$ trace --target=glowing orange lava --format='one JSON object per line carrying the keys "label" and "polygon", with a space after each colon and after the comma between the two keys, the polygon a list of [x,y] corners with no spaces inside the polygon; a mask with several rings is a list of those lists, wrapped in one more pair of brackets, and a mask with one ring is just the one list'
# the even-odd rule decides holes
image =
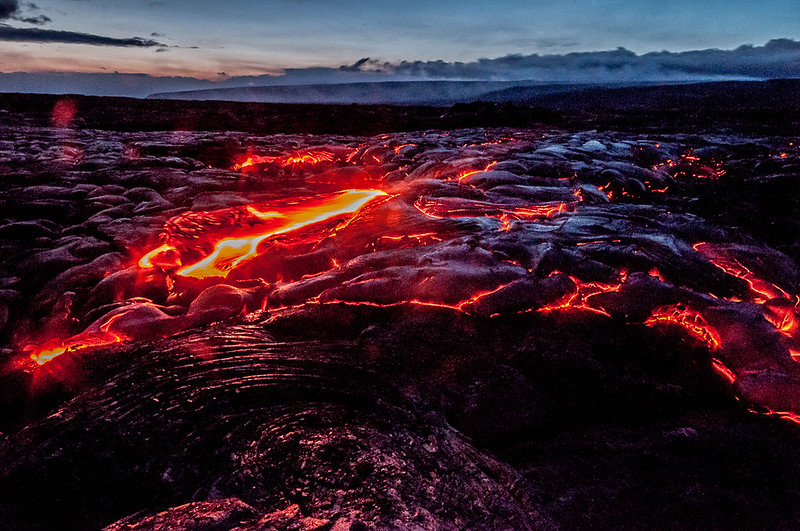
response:
{"label": "glowing orange lava", "polygon": [[337,159],[336,154],[328,151],[320,150],[303,150],[287,156],[268,156],[250,155],[243,161],[234,165],[233,169],[237,171],[260,164],[277,164],[284,167],[299,165],[315,165],[324,162],[331,162]]}
{"label": "glowing orange lava", "polygon": [[425,301],[417,299],[401,300],[396,302],[384,303],[380,303],[365,301],[331,300],[321,303],[318,297],[309,301],[310,303],[319,304],[342,304],[354,306],[368,306],[386,308],[400,306],[408,304],[454,310],[466,313],[465,307],[476,303],[481,299],[498,291],[510,284],[502,284],[493,289],[477,293],[469,298],[453,304],[431,301]]}
{"label": "glowing orange lava", "polygon": [[798,351],[791,349],[800,346],[800,298],[791,296],[777,285],[759,278],[748,268],[734,257],[729,256],[722,250],[709,243],[702,242],[694,245],[695,250],[702,254],[713,264],[726,273],[746,281],[753,295],[752,302],[760,305],[764,319],[786,338],[785,342],[793,359],[800,362],[800,357],[794,355]]}
{"label": "glowing orange lava", "polygon": [[783,290],[776,285],[758,278],[752,271],[739,262],[736,258],[727,256],[714,248],[714,245],[704,242],[700,242],[693,245],[694,249],[705,257],[714,265],[728,274],[744,280],[748,283],[751,290],[758,295],[754,298],[754,302],[761,304],[770,299],[780,298],[789,299],[789,295]]}
{"label": "glowing orange lava", "polygon": [[796,424],[800,424],[800,415],[796,414],[792,412],[782,411],[774,411],[764,407],[765,406],[761,406],[762,410],[760,411],[756,409],[749,409],[750,412],[778,418],[792,422]]}
{"label": "glowing orange lava", "polygon": [[262,164],[271,163],[275,161],[278,157],[270,157],[266,156],[250,155],[244,161],[239,164],[234,165],[234,170],[240,170],[247,167],[253,166],[257,164]]}
{"label": "glowing orange lava", "polygon": [[711,361],[712,368],[730,384],[732,384],[736,381],[737,377],[733,372],[729,369],[719,360],[713,357]]}
{"label": "glowing orange lava", "polygon": [[393,149],[396,154],[399,154],[402,149],[409,146],[413,146],[416,145],[411,143],[407,143],[405,144],[401,144],[394,147]]}
{"label": "glowing orange lava", "polygon": [[432,231],[427,233],[422,233],[406,235],[387,235],[381,236],[369,246],[373,249],[395,249],[429,245],[436,242],[441,242],[445,240],[436,233]]}
{"label": "glowing orange lava", "polygon": [[335,156],[331,153],[323,151],[312,151],[305,153],[300,153],[287,157],[283,164],[284,166],[300,164],[308,164],[313,165],[325,161],[333,161]]}
{"label": "glowing orange lava", "polygon": [[[220,237],[220,233],[210,235],[218,239],[214,242],[212,251],[202,259],[178,270],[177,275],[196,278],[225,277],[238,265],[259,254],[259,244],[270,238],[295,231],[324,221],[339,220],[346,222],[368,204],[379,197],[387,197],[387,193],[377,190],[349,190],[339,193],[322,195],[295,201],[279,206],[264,205],[265,211],[251,205],[246,207],[245,211],[233,213],[234,220],[248,219],[248,223],[234,225],[229,230],[234,233],[234,237]],[[153,261],[166,252],[177,251],[176,247],[170,241],[148,253],[140,260],[139,265],[144,268],[153,267]],[[202,218],[204,213],[192,213]]]}
{"label": "glowing orange lava", "polygon": [[653,267],[648,273],[649,276],[659,279],[662,282],[666,282],[666,280],[664,277],[656,267]]}
{"label": "glowing orange lava", "polygon": [[30,353],[29,358],[40,366],[45,364],[68,351],[73,351],[90,347],[104,346],[125,341],[131,339],[123,334],[111,331],[112,324],[128,312],[122,311],[111,316],[99,326],[98,330],[88,330],[64,340],[54,339],[39,345],[27,345],[23,350]]}
{"label": "glowing orange lava", "polygon": [[[378,198],[387,198],[388,194],[378,190],[347,190],[347,191],[279,202],[257,204],[209,212],[189,212],[168,221],[165,227],[165,243],[142,256],[138,263],[141,269],[161,268],[171,274],[195,278],[224,277],[239,264],[259,254],[259,244],[270,238],[290,233],[296,233],[307,227],[316,229],[297,235],[299,241],[318,241],[350,222],[358,212]],[[41,366],[67,352],[90,347],[103,346],[133,339],[115,329],[114,323],[130,310],[112,313],[105,321],[91,325],[85,331],[66,339],[53,339],[40,344],[27,345],[24,349],[34,363]],[[190,256],[209,242],[213,249],[199,260],[182,267],[183,252]],[[331,223],[316,230],[318,224]]]}
{"label": "glowing orange lava", "polygon": [[521,207],[503,206],[492,203],[455,197],[443,197],[441,198],[421,198],[414,203],[415,208],[428,217],[439,218],[478,217],[489,217],[501,220],[506,230],[510,222],[514,220],[530,220],[545,219],[556,213],[567,209],[568,204],[561,202],[548,202]]}
{"label": "glowing orange lava", "polygon": [[[611,315],[602,308],[592,306],[587,302],[590,297],[600,293],[615,292],[619,291],[627,276],[627,272],[623,271],[620,276],[620,281],[615,283],[584,282],[571,276],[569,277],[574,283],[576,287],[575,291],[566,295],[560,300],[548,305],[542,307],[537,310],[542,313],[550,313],[560,311],[586,311],[609,317]],[[555,271],[550,276],[560,273]]]}
{"label": "glowing orange lava", "polygon": [[800,324],[798,321],[798,316],[795,308],[786,305],[780,306],[771,304],[763,306],[765,319],[769,322],[782,334],[787,337],[792,338],[797,337]]}
{"label": "glowing orange lava", "polygon": [[167,244],[163,244],[144,255],[138,262],[139,267],[144,268],[148,268],[155,267],[151,260],[169,251],[175,251],[175,248]]}
{"label": "glowing orange lava", "polygon": [[650,317],[643,324],[653,327],[659,325],[676,325],[681,327],[685,330],[692,336],[706,344],[710,350],[717,350],[721,345],[721,340],[717,330],[708,324],[699,312],[686,308],[681,305],[674,305],[658,308],[653,311]]}
{"label": "glowing orange lava", "polygon": [[470,170],[459,173],[457,179],[460,184],[464,179],[465,179],[473,175],[483,172],[490,171],[499,161],[493,161],[486,165],[482,170]]}

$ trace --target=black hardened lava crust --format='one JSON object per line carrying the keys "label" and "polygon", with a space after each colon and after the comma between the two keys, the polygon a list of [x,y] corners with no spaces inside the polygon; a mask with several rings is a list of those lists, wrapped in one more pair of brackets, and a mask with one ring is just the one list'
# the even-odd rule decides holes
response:
{"label": "black hardened lava crust", "polygon": [[[661,108],[634,91],[617,93],[617,108],[606,92],[586,96],[582,107],[573,101],[462,104],[452,107],[293,106],[22,95],[0,95],[0,433],[0,526],[9,529],[371,529],[796,528],[800,520],[800,424],[767,411],[773,403],[793,405],[774,378],[793,378],[793,364],[760,310],[786,307],[800,290],[800,132],[796,99],[779,112],[796,84],[777,82],[754,86],[656,92]],[[287,199],[373,186],[391,195],[310,244],[282,236],[223,282],[169,285],[168,274],[136,265],[143,254],[164,242],[158,238],[165,221],[188,211],[230,213],[245,205],[284,205]],[[79,335],[121,308],[137,312],[125,330],[133,339],[67,352],[38,367],[23,347]],[[745,352],[649,319],[655,303],[692,305],[727,343],[740,335]],[[716,267],[697,243],[706,242],[787,295],[756,303],[746,280]],[[279,162],[293,154],[331,152],[326,168]],[[568,295],[585,283],[605,287],[578,310]],[[275,159],[237,170],[251,154]]]}

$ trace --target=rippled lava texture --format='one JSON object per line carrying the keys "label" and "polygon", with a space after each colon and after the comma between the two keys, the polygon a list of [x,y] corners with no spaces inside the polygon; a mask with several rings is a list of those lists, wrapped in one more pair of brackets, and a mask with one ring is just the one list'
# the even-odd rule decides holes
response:
{"label": "rippled lava texture", "polygon": [[3,364],[0,384],[0,526],[10,529],[307,529],[796,528],[800,521],[800,333],[798,329],[800,230],[800,142],[796,136],[766,136],[734,130],[686,134],[545,127],[435,130],[360,136],[195,131],[119,131],[87,128],[78,100],[66,98],[47,108],[49,124],[4,111],[9,125],[0,129],[0,320]]}

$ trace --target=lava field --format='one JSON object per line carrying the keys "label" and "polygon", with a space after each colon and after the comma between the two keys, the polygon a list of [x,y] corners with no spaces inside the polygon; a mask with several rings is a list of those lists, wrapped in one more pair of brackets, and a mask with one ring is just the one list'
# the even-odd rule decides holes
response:
{"label": "lava field", "polygon": [[17,119],[0,130],[0,363],[0,524],[9,529],[330,529],[791,528],[800,521],[800,298],[800,137],[742,131],[676,133],[549,126],[446,129],[378,134],[267,134],[230,130],[121,131],[73,126],[78,110],[70,99],[56,102],[50,125]]}

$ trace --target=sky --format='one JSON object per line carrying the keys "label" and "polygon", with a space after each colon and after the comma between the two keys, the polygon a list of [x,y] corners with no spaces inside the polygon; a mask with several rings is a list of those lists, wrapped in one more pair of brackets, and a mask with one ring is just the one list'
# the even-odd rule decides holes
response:
{"label": "sky", "polygon": [[[480,64],[480,60],[521,56],[570,57],[582,53],[624,49],[636,55],[665,51],[676,53],[710,49],[733,50],[743,45],[762,46],[773,38],[800,41],[800,3],[796,0],[671,0],[514,0],[505,2],[469,0],[261,0],[0,0],[0,73],[61,74],[143,74],[153,78],[179,77],[227,83],[243,76],[285,76],[315,80],[328,69],[346,73],[340,66],[356,66],[361,79],[371,79],[364,71],[387,73],[403,79],[419,75],[408,64]],[[510,75],[506,64],[501,72],[492,76],[499,79]],[[54,87],[69,77],[50,76]],[[421,75],[434,75],[436,69],[426,68]]]}

